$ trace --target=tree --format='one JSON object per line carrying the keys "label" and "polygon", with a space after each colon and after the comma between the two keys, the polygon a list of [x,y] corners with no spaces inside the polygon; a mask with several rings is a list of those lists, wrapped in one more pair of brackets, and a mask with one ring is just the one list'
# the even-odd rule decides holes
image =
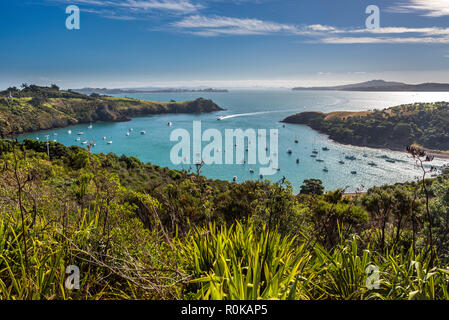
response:
{"label": "tree", "polygon": [[322,181],[318,179],[306,179],[308,180],[304,180],[303,184],[301,187],[300,194],[307,194],[322,195],[324,192],[324,187]]}

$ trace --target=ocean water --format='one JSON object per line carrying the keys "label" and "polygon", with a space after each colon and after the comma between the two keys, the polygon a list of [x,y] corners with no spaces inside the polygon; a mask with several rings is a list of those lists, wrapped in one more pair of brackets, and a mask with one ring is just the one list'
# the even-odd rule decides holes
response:
{"label": "ocean water", "polygon": [[[321,179],[327,189],[346,188],[349,193],[357,189],[365,190],[369,187],[412,180],[418,178],[419,172],[413,161],[406,153],[341,145],[305,126],[279,123],[287,116],[304,111],[354,111],[385,108],[407,103],[424,102],[449,101],[449,93],[413,93],[302,91],[280,90],[233,90],[228,93],[180,93],[126,94],[127,97],[156,101],[168,101],[172,99],[179,101],[191,100],[200,97],[211,99],[226,110],[209,114],[173,114],[134,118],[131,122],[117,123],[95,123],[90,130],[86,124],[62,129],[40,132],[21,136],[20,140],[26,138],[45,140],[45,135],[66,145],[81,145],[81,141],[90,141],[94,138],[96,145],[91,151],[97,153],[112,153],[134,156],[143,161],[175,169],[188,169],[190,165],[174,165],[170,159],[170,151],[176,143],[170,141],[170,133],[177,128],[187,129],[192,135],[193,121],[201,120],[203,131],[210,128],[217,129],[224,135],[225,129],[279,129],[279,170],[275,175],[263,177],[272,181],[279,181],[284,177],[292,183],[294,190],[298,192],[303,181],[310,178]],[[230,165],[212,165],[203,167],[202,174],[210,178],[232,181],[235,175],[238,182],[260,179],[258,172],[259,165],[242,164],[237,160],[238,164]],[[314,147],[320,151],[318,157],[325,161],[319,162],[310,156]],[[437,158],[431,165],[441,166],[448,161]],[[346,155],[354,155],[357,159],[353,161],[344,159]],[[381,157],[386,155],[397,162],[391,163]],[[84,132],[80,141],[76,141],[78,132]],[[377,163],[377,167],[372,167],[367,164],[372,161]],[[345,160],[345,165],[340,164],[339,160]],[[224,117],[222,121],[217,121],[217,117]],[[287,153],[288,148],[292,150],[292,155]],[[143,130],[147,131],[145,135],[139,134]],[[331,150],[321,151],[326,146]],[[132,128],[130,135],[125,134]],[[167,126],[168,122],[172,122],[172,126]],[[256,173],[250,173],[251,167]],[[327,166],[328,172],[322,170]],[[209,143],[204,141],[203,147]],[[295,139],[300,140],[297,145]],[[299,165],[295,162],[299,158]]]}

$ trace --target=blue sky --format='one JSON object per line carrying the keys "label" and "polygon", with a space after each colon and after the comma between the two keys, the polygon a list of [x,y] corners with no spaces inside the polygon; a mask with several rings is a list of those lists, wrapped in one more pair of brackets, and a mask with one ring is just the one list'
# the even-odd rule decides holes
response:
{"label": "blue sky", "polygon": [[[24,82],[42,84],[56,83],[65,88],[90,86],[111,87],[174,86],[250,87],[254,86],[287,87],[298,85],[328,85],[375,79],[383,79],[415,83],[432,81],[449,83],[449,0],[338,0],[87,0],[2,0],[0,4],[0,88]],[[66,30],[66,7],[73,4],[81,9],[81,30]],[[367,5],[377,5],[380,9],[380,28],[374,31],[366,30],[365,21],[368,16],[365,12]]]}

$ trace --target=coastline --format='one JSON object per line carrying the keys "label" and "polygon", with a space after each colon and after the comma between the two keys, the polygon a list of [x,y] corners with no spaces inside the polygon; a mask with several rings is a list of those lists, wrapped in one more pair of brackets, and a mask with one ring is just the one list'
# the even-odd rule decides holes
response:
{"label": "coastline", "polygon": [[[309,128],[327,137],[332,142],[340,145],[364,148],[369,148],[373,149],[389,151],[400,152],[406,153],[405,147],[391,146],[386,146],[371,144],[362,145],[360,144],[352,144],[346,143],[330,138],[329,134],[319,130],[313,128],[307,124],[299,124],[280,121],[282,123],[286,123],[290,124],[307,126]],[[449,159],[449,150],[447,151],[428,149],[416,144],[412,144],[421,149],[427,153],[440,159]]]}
{"label": "coastline", "polygon": [[13,139],[20,136],[48,130],[63,129],[72,126],[87,124],[92,124],[102,122],[108,123],[119,122],[129,122],[133,118],[167,114],[193,114],[210,113],[224,110],[211,100],[200,98],[195,100],[179,102],[155,102],[136,99],[106,97],[95,101],[87,99],[89,104],[80,112],[79,108],[74,100],[69,98],[61,98],[54,103],[62,101],[67,110],[62,111],[52,106],[45,116],[46,117],[43,121],[31,122],[38,108],[33,106],[28,106],[30,111],[25,115],[23,113],[19,118],[16,114],[5,112],[0,114],[0,120],[4,119],[3,129],[0,125],[0,138],[5,139]]}

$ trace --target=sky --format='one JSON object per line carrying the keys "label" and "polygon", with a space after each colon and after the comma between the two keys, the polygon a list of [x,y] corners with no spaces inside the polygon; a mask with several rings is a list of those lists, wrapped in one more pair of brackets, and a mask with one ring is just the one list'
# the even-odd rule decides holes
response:
{"label": "sky", "polygon": [[[99,87],[119,88],[136,87],[198,87],[202,86],[222,88],[247,87],[281,87],[333,85],[378,79],[411,83],[434,82],[449,82],[449,0],[179,0],[1,0],[0,5],[0,89],[23,83],[45,85],[55,83],[64,88]],[[66,29],[66,8],[71,5],[80,7],[80,30]],[[380,8],[380,27],[371,31],[365,26],[368,15],[365,10],[371,4]]]}

